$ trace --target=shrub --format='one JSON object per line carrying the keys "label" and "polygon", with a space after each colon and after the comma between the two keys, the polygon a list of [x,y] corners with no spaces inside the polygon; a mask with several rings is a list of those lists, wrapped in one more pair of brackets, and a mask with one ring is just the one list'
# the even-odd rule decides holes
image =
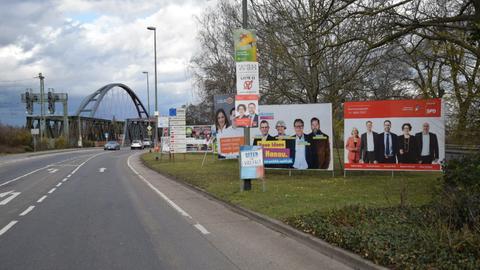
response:
{"label": "shrub", "polygon": [[56,139],[55,140],[55,149],[64,149],[68,147],[67,141],[65,137],[61,136],[63,137],[60,137]]}
{"label": "shrub", "polygon": [[452,160],[447,162],[444,167],[443,184],[441,189],[437,197],[435,206],[436,206],[438,215],[443,219],[446,224],[453,227],[458,230],[467,225],[471,229],[475,230],[480,234],[480,154],[477,154],[465,157],[459,160]]}
{"label": "shrub", "polygon": [[454,230],[438,222],[434,213],[435,209],[429,206],[419,207],[397,207],[376,209],[354,206],[323,212],[316,211],[310,214],[292,217],[285,220],[286,223],[303,231],[314,235],[334,245],[347,249],[375,262],[393,269],[480,269],[480,235],[473,232],[467,228],[459,230]]}

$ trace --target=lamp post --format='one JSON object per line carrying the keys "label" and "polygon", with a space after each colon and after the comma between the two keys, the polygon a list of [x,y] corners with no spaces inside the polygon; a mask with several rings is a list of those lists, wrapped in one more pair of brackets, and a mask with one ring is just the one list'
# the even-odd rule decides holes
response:
{"label": "lamp post", "polygon": [[147,82],[147,110],[149,117],[151,116],[150,111],[149,95],[149,79],[148,72],[146,71],[141,72],[144,74],[146,74]]}
{"label": "lamp post", "polygon": [[155,129],[155,145],[157,148],[158,144],[158,118],[159,114],[158,112],[157,93],[157,65],[156,46],[156,28],[151,26],[150,26],[146,29],[154,31],[154,53],[155,73],[155,116],[157,119]]}

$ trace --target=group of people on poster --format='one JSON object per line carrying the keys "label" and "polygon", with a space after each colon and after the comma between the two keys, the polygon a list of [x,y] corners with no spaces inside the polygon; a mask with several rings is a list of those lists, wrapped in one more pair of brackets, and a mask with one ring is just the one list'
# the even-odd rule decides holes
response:
{"label": "group of people on poster", "polygon": [[412,132],[412,125],[406,122],[401,125],[402,134],[398,135],[392,132],[392,123],[389,119],[383,121],[383,133],[374,132],[373,122],[369,120],[365,122],[366,132],[360,135],[358,130],[355,126],[351,132],[351,136],[346,140],[345,148],[348,152],[348,163],[391,163],[414,164],[428,164],[437,163],[439,159],[439,145],[436,133],[430,132],[430,123],[424,122],[421,129],[417,132]]}
{"label": "group of people on poster", "polygon": [[[305,122],[299,118],[295,119],[287,128],[285,121],[279,120],[275,123],[276,134],[272,136],[270,133],[270,127],[269,122],[265,120],[261,120],[259,124],[260,135],[254,138],[253,145],[260,145],[264,142],[273,141],[284,141],[285,148],[289,150],[289,156],[291,160],[290,164],[277,164],[265,165],[266,167],[283,168],[308,169],[325,169],[329,168],[330,160],[330,147],[329,136],[320,130],[320,120],[316,117],[312,117],[309,121],[311,132],[305,134]],[[293,134],[287,135],[287,129],[293,128]]]}

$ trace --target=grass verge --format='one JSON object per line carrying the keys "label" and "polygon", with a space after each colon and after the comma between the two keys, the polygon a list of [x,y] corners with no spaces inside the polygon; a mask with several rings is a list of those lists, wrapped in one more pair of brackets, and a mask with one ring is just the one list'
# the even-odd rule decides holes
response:
{"label": "grass verge", "polygon": [[393,178],[390,172],[349,172],[345,179],[338,169],[334,178],[330,172],[308,171],[292,171],[291,176],[288,171],[267,171],[265,181],[267,191],[262,192],[262,182],[258,180],[253,181],[253,190],[249,192],[240,192],[238,160],[218,160],[209,153],[202,167],[203,154],[178,154],[173,160],[164,155],[158,162],[152,152],[142,155],[143,162],[149,167],[162,173],[196,186],[221,199],[282,221],[298,229],[327,241],[332,244],[354,252],[379,264],[396,269],[478,269],[480,265],[480,236],[468,229],[454,230],[438,222],[431,205],[434,195],[441,185],[440,173],[396,172]]}

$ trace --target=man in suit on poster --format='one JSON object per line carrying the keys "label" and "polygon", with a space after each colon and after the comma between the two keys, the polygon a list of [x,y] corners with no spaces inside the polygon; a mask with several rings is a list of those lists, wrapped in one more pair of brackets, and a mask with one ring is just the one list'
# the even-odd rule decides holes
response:
{"label": "man in suit on poster", "polygon": [[311,141],[311,160],[309,163],[312,169],[328,169],[330,161],[330,149],[329,136],[320,130],[320,122],[318,118],[314,117],[311,120],[311,128],[312,132],[308,135]]}
{"label": "man in suit on poster", "polygon": [[294,142],[293,147],[291,152],[293,161],[292,167],[298,169],[307,169],[312,165],[308,163],[311,161],[311,152],[310,148],[311,142],[310,144],[311,139],[310,136],[304,133],[304,123],[302,119],[295,119],[294,124],[295,134],[291,137],[294,137]]}
{"label": "man in suit on poster", "polygon": [[422,132],[415,134],[415,140],[417,144],[418,153],[417,154],[419,163],[424,164],[428,164],[437,163],[439,158],[439,149],[438,140],[436,134],[429,132],[429,123],[425,122],[422,126]]}
{"label": "man in suit on poster", "polygon": [[374,132],[373,129],[373,125],[372,121],[368,120],[366,123],[366,127],[367,131],[361,135],[360,159],[360,163],[378,163],[378,160],[376,156],[376,151],[377,145],[376,147],[378,133]]}
{"label": "man in suit on poster", "polygon": [[258,115],[256,111],[256,105],[253,103],[249,103],[248,106],[248,116],[250,120],[250,127],[258,127]]}
{"label": "man in suit on poster", "polygon": [[258,142],[261,141],[268,141],[275,140],[275,138],[273,136],[269,135],[269,124],[266,120],[262,120],[259,128],[262,136],[254,138],[253,145],[258,145]]}
{"label": "man in suit on poster", "polygon": [[378,135],[377,139],[378,141],[377,145],[380,146],[376,148],[377,153],[377,157],[380,163],[397,163],[398,143],[398,136],[390,131],[392,125],[390,120],[384,120],[384,132]]}

